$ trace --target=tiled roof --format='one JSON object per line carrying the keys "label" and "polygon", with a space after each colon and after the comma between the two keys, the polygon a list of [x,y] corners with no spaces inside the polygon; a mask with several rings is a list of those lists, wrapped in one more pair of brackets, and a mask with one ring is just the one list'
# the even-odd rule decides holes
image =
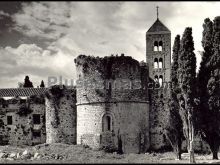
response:
{"label": "tiled roof", "polygon": [[158,18],[152,26],[151,26],[147,32],[170,32],[170,31]]}
{"label": "tiled roof", "polygon": [[4,89],[0,89],[0,97],[10,97],[23,96],[23,97],[27,96],[40,95],[46,92],[47,88],[2,88]]}

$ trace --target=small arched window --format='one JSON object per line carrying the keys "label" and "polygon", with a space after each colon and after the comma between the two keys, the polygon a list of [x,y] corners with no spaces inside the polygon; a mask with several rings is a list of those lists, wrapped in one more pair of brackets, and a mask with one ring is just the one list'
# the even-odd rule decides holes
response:
{"label": "small arched window", "polygon": [[161,41],[159,41],[159,44],[158,51],[162,51],[163,47],[163,42]]}
{"label": "small arched window", "polygon": [[102,119],[102,131],[104,132],[108,131],[112,131],[112,117],[108,114],[106,115],[104,115]]}
{"label": "small arched window", "polygon": [[112,82],[111,81],[107,81],[107,87],[106,88],[110,90],[112,89]]}
{"label": "small arched window", "polygon": [[159,77],[159,83],[161,87],[163,83],[163,76],[161,74]]}
{"label": "small arched window", "polygon": [[106,116],[107,122],[107,130],[110,131],[111,129],[111,120],[110,116]]}
{"label": "small arched window", "polygon": [[159,60],[159,68],[163,68],[163,59],[161,57]]}
{"label": "small arched window", "polygon": [[154,80],[156,82],[158,82],[158,77],[159,76],[155,75]]}
{"label": "small arched window", "polygon": [[154,68],[158,68],[158,59],[156,57],[154,60]]}
{"label": "small arched window", "polygon": [[154,51],[158,51],[158,42],[156,40],[154,43]]}

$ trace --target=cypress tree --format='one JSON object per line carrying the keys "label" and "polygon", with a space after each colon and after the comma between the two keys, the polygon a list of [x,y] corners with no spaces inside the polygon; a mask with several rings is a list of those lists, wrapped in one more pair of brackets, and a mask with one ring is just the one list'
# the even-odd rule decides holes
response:
{"label": "cypress tree", "polygon": [[177,73],[178,67],[178,57],[180,45],[180,37],[178,34],[175,38],[173,49],[173,53],[172,58],[173,60],[171,68],[171,84],[169,99],[169,109],[168,120],[166,124],[165,130],[167,139],[169,140],[177,157],[177,159],[181,159],[181,149],[183,133],[182,130],[182,122],[179,113],[179,105],[177,97],[178,92],[179,94],[178,81],[178,77]]}
{"label": "cypress tree", "polygon": [[198,76],[198,91],[200,99],[199,122],[199,128],[201,135],[202,139],[208,143],[213,155],[213,159],[218,159],[218,152],[220,144],[220,115],[219,111],[220,107],[220,53],[220,17],[216,17],[213,22],[210,19],[206,18],[203,25],[204,30],[203,33],[203,38],[202,42],[204,50],[203,56]]}
{"label": "cypress tree", "polygon": [[213,69],[213,65],[211,62],[211,58],[213,58],[213,39],[214,35],[213,22],[208,18],[207,17],[204,21],[203,28],[203,32],[202,45],[204,50],[201,63],[200,64],[200,70],[199,68],[197,87],[198,85],[198,95],[200,99],[199,112],[198,114],[199,118],[198,128],[199,128],[202,139],[208,143],[213,154],[213,159],[217,159],[218,157],[216,151],[219,147],[218,141],[219,137],[219,133],[215,131],[218,130],[218,122],[214,119],[219,115],[210,110],[209,102],[210,96],[210,92],[208,89],[208,85],[210,88],[213,84],[212,83],[214,79],[213,74],[212,76],[211,72]]}
{"label": "cypress tree", "polygon": [[33,85],[31,81],[29,80],[29,76],[26,76],[25,78],[23,87],[25,88],[29,88],[34,86]]}
{"label": "cypress tree", "polygon": [[220,144],[220,121],[220,115],[219,111],[220,107],[220,69],[217,69],[213,71],[207,85],[209,93],[209,98],[208,102],[209,106],[209,112],[206,113],[206,118],[208,118],[203,120],[207,122],[208,123],[204,123],[205,125],[205,133],[204,138],[209,145],[211,150],[213,154],[213,159],[218,159],[218,152]]}
{"label": "cypress tree", "polygon": [[211,75],[207,85],[209,96],[208,104],[209,106],[209,112],[211,116],[211,118],[209,119],[212,124],[212,131],[211,135],[214,136],[214,141],[210,141],[210,148],[212,151],[213,155],[213,159],[218,159],[218,153],[220,142],[220,127],[219,129],[220,123],[220,112],[219,114],[220,106],[220,17],[216,17],[214,20],[213,27],[213,33],[214,31],[213,40],[213,54],[210,59],[209,64],[210,69],[211,67]]}
{"label": "cypress tree", "polygon": [[171,68],[171,76],[172,90],[173,92],[178,93],[178,87],[179,89],[178,82],[178,59],[180,48],[180,35],[177,35],[175,38],[173,49],[173,53],[172,57],[173,61]]}
{"label": "cypress tree", "polygon": [[[200,65],[198,76],[198,86],[200,90],[199,91],[199,95],[202,103],[206,103],[207,96],[207,92],[206,87],[207,89],[207,83],[210,76],[210,69],[208,65],[207,64],[213,52],[213,25],[212,21],[208,18],[207,17],[204,21],[203,28],[202,47],[203,45],[204,51],[202,55],[202,59]],[[208,107],[205,105],[203,105],[203,107]]]}
{"label": "cypress tree", "polygon": [[181,93],[179,98],[178,96],[180,106],[181,116],[183,123],[184,134],[187,140],[187,148],[190,155],[190,162],[193,163],[195,162],[194,155],[194,150],[193,146],[194,138],[194,124],[195,126],[194,120],[195,122],[194,116],[195,104],[194,100],[196,92],[195,88],[196,76],[196,58],[194,52],[194,44],[192,34],[192,28],[188,27],[187,27],[184,32],[181,41],[180,46],[180,50],[178,62],[179,66],[178,71],[178,80],[180,91]]}
{"label": "cypress tree", "polygon": [[40,86],[42,88],[44,88],[45,87],[44,82],[42,79]]}

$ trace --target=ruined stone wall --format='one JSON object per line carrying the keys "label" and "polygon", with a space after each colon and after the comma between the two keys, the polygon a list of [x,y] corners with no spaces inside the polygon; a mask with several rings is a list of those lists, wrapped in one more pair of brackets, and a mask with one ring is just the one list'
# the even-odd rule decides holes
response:
{"label": "ruined stone wall", "polygon": [[166,138],[165,133],[164,127],[166,122],[168,119],[168,114],[169,110],[166,101],[165,103],[165,98],[167,98],[168,97],[166,91],[165,91],[162,89],[151,89],[150,92],[150,135],[150,150],[156,150],[154,151],[170,148],[170,145]]}
{"label": "ruined stone wall", "polygon": [[52,86],[54,87],[50,88],[46,94],[45,100],[46,112],[46,142],[49,143],[60,143],[75,144],[76,142],[76,93],[75,89],[67,89],[66,87],[62,86],[63,87],[57,86]]}
{"label": "ruined stone wall", "polygon": [[[81,55],[74,61],[76,62],[77,78],[78,83],[77,86],[77,103],[99,102],[112,101],[120,101],[129,100],[133,101],[148,100],[148,92],[147,88],[148,72],[147,68],[145,66],[141,67],[138,61],[135,60],[130,57],[126,56],[121,56],[115,57],[117,56],[107,57],[103,58],[86,56]],[[143,90],[144,86],[146,88]]]}
{"label": "ruined stone wall", "polygon": [[[29,98],[29,99],[25,101],[27,103],[20,103],[20,98],[15,98],[17,99],[8,100],[7,106],[5,107],[1,105],[0,112],[0,135],[2,139],[0,145],[7,145],[5,144],[14,145],[33,145],[43,143],[45,143],[46,139],[45,124],[45,107],[43,102],[39,102],[37,103]],[[38,124],[34,124],[33,119],[33,115],[35,114],[39,114],[40,116],[40,123]],[[12,116],[12,124],[8,126],[7,120],[7,116]],[[39,132],[40,136],[36,137],[33,132]]]}
{"label": "ruined stone wall", "polygon": [[[142,151],[146,151],[149,145],[149,122],[148,124],[149,111],[147,83],[148,79],[148,71],[146,65],[140,65],[140,63],[130,57],[124,56],[114,56],[102,58],[80,55],[75,60],[78,77],[77,94],[77,144],[83,144],[88,145],[94,148],[97,148],[109,145],[116,148],[121,145],[123,152],[133,152],[137,153]],[[112,127],[111,131],[106,131],[102,129],[103,125],[103,115],[109,115],[112,120]]]}

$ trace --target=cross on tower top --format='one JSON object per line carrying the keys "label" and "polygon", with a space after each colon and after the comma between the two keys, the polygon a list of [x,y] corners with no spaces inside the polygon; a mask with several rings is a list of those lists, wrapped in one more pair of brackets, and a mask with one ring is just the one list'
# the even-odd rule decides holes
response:
{"label": "cross on tower top", "polygon": [[159,9],[158,5],[156,8],[157,8],[157,18],[158,20],[159,13],[158,9]]}

